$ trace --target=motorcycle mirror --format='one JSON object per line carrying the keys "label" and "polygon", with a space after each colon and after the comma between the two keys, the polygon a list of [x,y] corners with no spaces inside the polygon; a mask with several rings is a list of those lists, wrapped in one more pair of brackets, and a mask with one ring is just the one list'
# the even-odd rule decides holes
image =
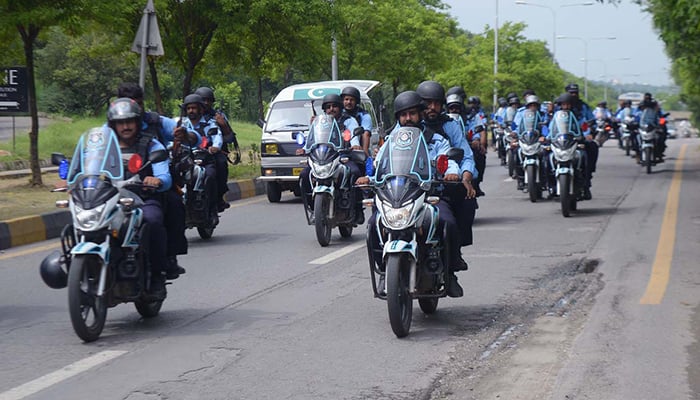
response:
{"label": "motorcycle mirror", "polygon": [[133,174],[135,174],[139,172],[143,164],[143,160],[141,156],[138,154],[133,154],[129,160],[128,165],[128,170]]}
{"label": "motorcycle mirror", "polygon": [[200,148],[205,149],[207,148],[208,142],[208,138],[203,136],[202,141],[200,145]]}

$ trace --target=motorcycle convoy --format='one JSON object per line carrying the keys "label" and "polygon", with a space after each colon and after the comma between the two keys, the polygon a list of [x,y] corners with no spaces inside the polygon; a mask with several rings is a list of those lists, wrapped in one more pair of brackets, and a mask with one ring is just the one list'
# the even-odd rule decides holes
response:
{"label": "motorcycle convoy", "polygon": [[[449,160],[462,160],[463,152],[454,148],[436,160],[430,161],[427,144],[419,128],[403,127],[388,137],[380,159],[374,161],[361,150],[351,150],[349,145],[353,132],[343,131],[331,114],[314,116],[307,133],[297,132],[297,145],[304,146],[312,189],[311,203],[302,195],[307,223],[314,226],[317,241],[324,247],[329,245],[332,231],[337,226],[342,237],[347,238],[364,219],[358,219],[358,202],[376,211],[376,223],[366,235],[372,287],[375,297],[386,300],[391,328],[397,337],[408,336],[412,318],[413,300],[417,299],[421,310],[428,315],[436,312],[439,298],[445,297],[449,278],[445,234],[438,226],[437,204],[449,184],[441,180]],[[71,160],[56,153],[54,161],[67,183],[70,199],[57,202],[57,206],[71,209],[72,222],[61,231],[61,250],[53,252],[42,261],[40,272],[45,283],[52,288],[67,288],[70,319],[75,333],[86,342],[97,340],[104,327],[108,308],[124,303],[134,303],[136,310],[145,318],[157,316],[166,297],[153,295],[150,290],[149,231],[141,209],[144,201],[139,194],[143,185],[139,173],[151,164],[170,159],[177,185],[182,188],[187,228],[196,228],[201,238],[210,239],[219,221],[216,205],[211,200],[215,182],[205,176],[205,167],[215,161],[208,151],[175,143],[167,151],[154,151],[146,161],[136,154],[124,164],[116,134],[106,127],[92,129],[82,135]],[[524,109],[520,126],[514,127],[515,108],[509,106],[503,115],[492,119],[490,126],[500,163],[533,203],[541,199],[544,191],[548,198],[558,199],[563,217],[569,217],[584,197],[586,154],[581,136],[571,131],[571,113],[560,110],[551,114],[551,124],[542,122],[540,111]],[[650,107],[636,120],[628,108],[615,131],[608,119],[589,120],[597,144],[601,146],[611,136],[618,135],[621,147],[627,155],[634,151],[649,174],[654,161],[657,130],[656,116]],[[347,163],[355,163],[368,175],[376,169],[368,185],[356,186]],[[370,245],[370,235],[377,235],[379,247]],[[385,282],[385,288],[378,288],[377,282]]]}

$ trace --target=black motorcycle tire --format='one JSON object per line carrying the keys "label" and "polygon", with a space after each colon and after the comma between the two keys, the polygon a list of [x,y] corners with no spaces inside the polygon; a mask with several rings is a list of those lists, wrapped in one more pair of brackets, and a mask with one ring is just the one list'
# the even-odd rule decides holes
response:
{"label": "black motorcycle tire", "polygon": [[[134,301],[135,310],[144,318],[152,318],[157,316],[162,306],[163,300],[149,300],[147,297]],[[150,230],[148,224],[143,224],[141,228],[140,238],[140,245],[138,251],[138,261],[140,265],[144,266],[148,265],[148,261],[150,257]],[[141,279],[143,283],[148,279],[150,279],[150,274],[145,271],[141,271],[143,275]]]}
{"label": "black motorcycle tire", "polygon": [[332,200],[329,194],[323,193],[318,193],[314,199],[314,206],[315,228],[316,236],[319,243],[323,248],[329,245],[331,237],[332,227],[328,219],[329,209]]}
{"label": "black motorcycle tire", "polygon": [[528,183],[528,191],[529,197],[531,202],[536,202],[538,197],[540,193],[539,188],[537,181],[537,176],[536,165],[529,165],[526,167],[526,171]]}
{"label": "black motorcycle tire", "polygon": [[208,194],[215,192],[214,185],[215,183],[213,179],[207,178],[205,184],[205,194],[203,197],[204,209],[202,214],[206,216],[206,221],[202,224],[197,226],[197,231],[201,239],[206,240],[210,239],[213,235],[215,227],[215,222],[214,222],[216,210],[212,209],[211,200]]}
{"label": "black motorcycle tire", "polygon": [[515,179],[515,152],[511,150],[507,150],[507,159],[508,173],[510,177]]}
{"label": "black motorcycle tire", "polygon": [[412,320],[412,299],[409,293],[409,269],[407,256],[403,254],[388,254],[386,261],[387,305],[390,323],[393,332],[399,338],[407,336],[409,332]]}
{"label": "black motorcycle tire", "polygon": [[96,297],[102,261],[97,255],[77,255],[73,257],[68,277],[68,307],[72,325],[75,332],[84,342],[92,342],[98,339],[104,327],[107,313],[107,305],[105,297]]}
{"label": "black motorcycle tire", "polygon": [[353,230],[353,226],[347,225],[343,226],[340,226],[338,227],[341,237],[346,238],[348,238],[352,236]]}
{"label": "black motorcycle tire", "polygon": [[420,308],[425,314],[430,315],[436,312],[438,305],[439,300],[438,296],[433,298],[422,298],[418,299],[418,301]]}
{"label": "black motorcycle tire", "polygon": [[653,160],[653,148],[649,147],[648,147],[644,149],[645,162],[646,172],[647,174],[651,174],[652,170]]}
{"label": "black motorcycle tire", "polygon": [[624,140],[624,145],[626,156],[630,156],[630,152],[631,148],[629,137],[628,139]]}
{"label": "black motorcycle tire", "polygon": [[567,174],[563,174],[558,177],[559,182],[560,192],[561,212],[564,217],[569,217],[571,212],[572,199],[575,202],[575,198],[572,197],[571,190],[571,176]]}

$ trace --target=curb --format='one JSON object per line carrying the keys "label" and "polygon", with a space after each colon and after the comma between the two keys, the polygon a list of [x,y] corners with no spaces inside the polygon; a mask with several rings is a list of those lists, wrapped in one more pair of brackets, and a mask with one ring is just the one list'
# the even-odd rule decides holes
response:
{"label": "curb", "polygon": [[[0,250],[42,241],[59,237],[63,227],[71,222],[70,210],[61,210],[34,216],[17,218],[5,221],[0,221]],[[265,186],[263,182],[252,179],[246,180],[228,182],[229,191],[225,195],[225,200],[230,202],[260,195],[265,193]]]}

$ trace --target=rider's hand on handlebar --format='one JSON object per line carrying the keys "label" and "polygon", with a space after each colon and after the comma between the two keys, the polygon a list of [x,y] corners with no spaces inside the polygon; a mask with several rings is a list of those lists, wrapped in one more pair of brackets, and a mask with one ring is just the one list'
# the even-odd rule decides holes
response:
{"label": "rider's hand on handlebar", "polygon": [[299,148],[295,150],[295,154],[298,155],[304,155],[305,152],[303,148]]}
{"label": "rider's hand on handlebar", "polygon": [[368,185],[370,180],[368,176],[361,176],[363,177],[359,177],[355,182],[355,185]]}
{"label": "rider's hand on handlebar", "polygon": [[152,176],[148,176],[143,179],[143,184],[144,188],[148,188],[155,189],[159,187],[160,187],[161,183],[162,183],[160,179]]}
{"label": "rider's hand on handlebar", "polygon": [[220,150],[220,148],[215,146],[210,146],[208,150],[209,150],[210,154],[215,154],[219,152]]}

